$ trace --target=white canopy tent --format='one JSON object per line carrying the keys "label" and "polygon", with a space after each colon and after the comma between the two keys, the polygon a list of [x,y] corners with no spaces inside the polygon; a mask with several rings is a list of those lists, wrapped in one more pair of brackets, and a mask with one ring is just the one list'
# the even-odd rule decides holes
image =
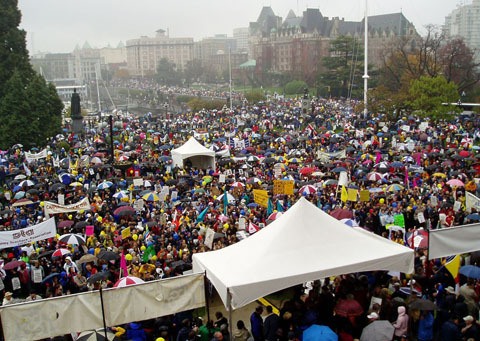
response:
{"label": "white canopy tent", "polygon": [[236,309],[273,292],[312,280],[349,273],[376,270],[387,270],[408,273],[412,273],[414,269],[414,251],[406,247],[361,229],[349,227],[327,214],[305,199],[302,198],[279,218],[249,238],[221,250],[195,254],[193,256],[193,272],[206,272],[206,276],[216,288],[227,309]]}
{"label": "white canopy tent", "polygon": [[215,169],[215,152],[207,148],[202,145],[192,136],[189,140],[180,147],[172,150],[171,152],[173,163],[173,165],[182,168],[184,167],[184,162],[188,159],[191,163],[193,167],[205,169],[210,168]]}

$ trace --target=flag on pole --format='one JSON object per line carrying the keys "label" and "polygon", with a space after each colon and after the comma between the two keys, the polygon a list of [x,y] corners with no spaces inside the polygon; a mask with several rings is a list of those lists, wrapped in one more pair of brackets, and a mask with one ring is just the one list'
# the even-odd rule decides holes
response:
{"label": "flag on pole", "polygon": [[404,182],[406,187],[408,188],[409,186],[409,182],[408,169],[409,168],[405,167],[405,175]]}
{"label": "flag on pole", "polygon": [[120,262],[120,268],[121,272],[120,277],[124,277],[128,276],[128,271],[125,256],[123,252],[121,253]]}
{"label": "flag on pole", "polygon": [[25,173],[26,176],[29,177],[31,176],[31,172],[28,166],[24,163],[23,164],[23,165]]}
{"label": "flag on pole", "polygon": [[452,276],[454,279],[456,283],[458,283],[459,277],[459,271],[461,264],[461,258],[460,254],[455,256],[446,257],[444,266]]}
{"label": "flag on pole", "polygon": [[267,214],[268,215],[272,214],[274,210],[273,205],[273,204],[270,198],[268,199]]}
{"label": "flag on pole", "polygon": [[342,202],[346,202],[348,199],[348,194],[347,190],[345,186],[342,186],[341,193],[341,200]]}
{"label": "flag on pole", "polygon": [[277,201],[276,206],[276,210],[279,212],[284,212],[284,209],[280,202],[281,201]]}
{"label": "flag on pole", "polygon": [[223,198],[223,214],[226,215],[227,215],[228,201],[227,192],[225,188]]}
{"label": "flag on pole", "polygon": [[199,223],[199,222],[203,222],[207,213],[209,209],[208,205],[197,217],[197,218],[196,222]]}

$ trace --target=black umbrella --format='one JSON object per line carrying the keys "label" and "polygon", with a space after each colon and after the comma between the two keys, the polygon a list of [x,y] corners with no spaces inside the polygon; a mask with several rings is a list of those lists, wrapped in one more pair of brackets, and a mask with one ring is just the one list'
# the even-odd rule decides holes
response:
{"label": "black umbrella", "polygon": [[427,311],[436,310],[436,307],[434,302],[430,300],[426,299],[416,299],[416,300],[411,303],[410,302],[409,308],[412,309],[419,310],[423,310]]}
{"label": "black umbrella", "polygon": [[116,260],[120,258],[119,254],[112,251],[101,251],[97,256],[98,259],[100,259],[108,261],[112,261]]}
{"label": "black umbrella", "polygon": [[87,279],[87,283],[92,284],[102,281],[103,281],[107,279],[109,274],[106,272],[105,272],[101,271],[103,272],[98,272],[92,275]]}
{"label": "black umbrella", "polygon": [[85,228],[88,224],[89,226],[89,223],[85,221],[80,221],[76,223],[75,222],[74,228],[76,229],[80,229]]}
{"label": "black umbrella", "polygon": [[55,192],[61,189],[64,189],[66,186],[62,183],[56,183],[52,184],[49,188],[50,193],[51,192]]}
{"label": "black umbrella", "polygon": [[53,280],[54,277],[56,277],[60,276],[60,273],[53,272],[55,273],[52,273],[45,277],[42,281],[42,283],[45,283],[50,281]]}

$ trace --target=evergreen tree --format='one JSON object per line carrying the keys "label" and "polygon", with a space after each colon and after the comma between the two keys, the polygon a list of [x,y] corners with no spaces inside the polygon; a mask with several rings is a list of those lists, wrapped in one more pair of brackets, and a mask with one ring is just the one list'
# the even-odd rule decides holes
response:
{"label": "evergreen tree", "polygon": [[63,105],[53,85],[47,84],[43,77],[37,74],[30,65],[28,53],[26,46],[25,31],[18,28],[21,18],[17,0],[0,0],[0,40],[3,44],[0,44],[0,123],[0,149],[6,149],[17,143],[23,144],[28,149],[34,145],[41,146],[45,144],[47,138],[61,131],[61,114]]}

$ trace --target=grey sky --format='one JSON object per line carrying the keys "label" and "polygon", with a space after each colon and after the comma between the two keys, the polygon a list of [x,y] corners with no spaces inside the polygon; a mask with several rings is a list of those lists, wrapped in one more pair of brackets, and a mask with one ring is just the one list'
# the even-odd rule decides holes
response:
{"label": "grey sky", "polygon": [[[171,37],[193,37],[195,41],[217,34],[227,34],[232,37],[233,28],[248,27],[249,22],[256,21],[263,6],[271,6],[276,15],[285,18],[291,8],[298,16],[307,8],[319,8],[323,15],[329,17],[340,17],[346,20],[358,21],[363,18],[365,10],[365,0],[188,0],[69,0],[19,0],[19,7],[23,14],[21,27],[27,31],[27,46],[31,52],[71,52],[77,44],[83,45],[86,40],[93,47],[116,46],[118,42],[139,37],[143,35],[152,36],[157,29],[168,29]],[[445,17],[454,9],[459,2],[472,3],[468,0],[368,0],[368,15],[374,15],[403,12],[407,19],[412,22],[420,33],[425,32],[424,27],[429,24],[442,25]]]}

